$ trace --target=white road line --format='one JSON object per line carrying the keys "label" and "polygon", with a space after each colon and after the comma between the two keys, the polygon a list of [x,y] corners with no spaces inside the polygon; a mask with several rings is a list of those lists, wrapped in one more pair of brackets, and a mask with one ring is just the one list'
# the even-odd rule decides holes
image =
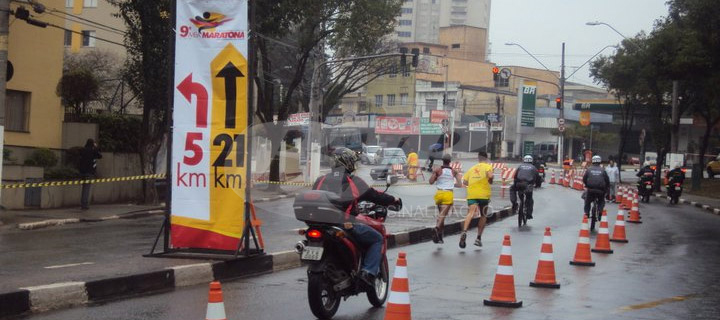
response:
{"label": "white road line", "polygon": [[46,269],[54,269],[70,267],[85,265],[90,265],[95,264],[92,262],[84,262],[80,263],[70,264],[61,265],[49,266],[43,267]]}

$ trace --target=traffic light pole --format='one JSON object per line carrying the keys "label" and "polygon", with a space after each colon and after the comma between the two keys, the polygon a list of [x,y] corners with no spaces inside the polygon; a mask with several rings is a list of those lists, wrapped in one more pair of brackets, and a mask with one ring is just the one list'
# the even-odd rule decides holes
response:
{"label": "traffic light pole", "polygon": [[[563,41],[562,45],[561,66],[560,87],[560,96],[561,100],[560,102],[559,119],[564,119],[564,101],[565,77],[565,44]],[[558,147],[557,164],[561,166],[564,156],[564,130],[560,133]]]}

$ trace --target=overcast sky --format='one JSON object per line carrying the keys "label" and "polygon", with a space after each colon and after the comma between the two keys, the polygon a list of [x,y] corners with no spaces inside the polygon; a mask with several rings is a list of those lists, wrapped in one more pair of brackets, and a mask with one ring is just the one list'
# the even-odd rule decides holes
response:
{"label": "overcast sky", "polygon": [[[518,43],[535,56],[551,70],[560,70],[562,42],[565,42],[566,67],[567,76],[605,46],[619,44],[623,38],[606,25],[590,26],[584,24],[589,21],[600,21],[611,25],[626,37],[631,37],[642,31],[650,32],[656,19],[667,16],[666,0],[492,0],[489,36],[491,47],[490,60],[499,65],[515,65],[538,68],[544,68],[518,47],[504,45],[508,42]],[[587,64],[579,70],[567,81],[593,84]],[[606,48],[603,54],[608,55],[614,53],[614,48]]]}

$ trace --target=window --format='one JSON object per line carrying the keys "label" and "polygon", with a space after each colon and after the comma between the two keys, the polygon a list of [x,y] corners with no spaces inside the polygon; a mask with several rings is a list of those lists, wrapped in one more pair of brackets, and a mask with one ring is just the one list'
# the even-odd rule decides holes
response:
{"label": "window", "polygon": [[408,104],[408,94],[406,93],[401,93],[400,96],[400,105],[405,106],[409,105]]}
{"label": "window", "polygon": [[460,44],[459,43],[457,44],[453,44],[450,46],[454,49],[460,48]]}
{"label": "window", "polygon": [[375,106],[378,107],[382,107],[383,103],[383,96],[381,95],[375,95]]}
{"label": "window", "polygon": [[423,47],[423,53],[428,54],[430,53],[430,48],[428,47]]}
{"label": "window", "polygon": [[412,14],[413,11],[412,8],[401,8],[401,13],[404,14]]}
{"label": "window", "polygon": [[67,48],[68,47],[72,45],[72,31],[68,30],[65,30],[64,35],[64,44]]}
{"label": "window", "polygon": [[83,6],[86,8],[96,8],[97,6],[97,0],[82,0],[84,1]]}
{"label": "window", "polygon": [[95,38],[96,32],[93,30],[86,30],[82,31],[82,41],[83,41],[82,45],[85,47],[95,47]]}
{"label": "window", "polygon": [[509,77],[508,79],[504,79],[500,78],[497,82],[497,87],[509,87]]}
{"label": "window", "polygon": [[438,100],[436,99],[427,99],[425,100],[426,110],[428,111],[433,110],[437,110],[438,106]]}
{"label": "window", "polygon": [[410,69],[409,65],[403,65],[405,66],[401,66],[401,70],[403,77],[409,77],[410,75]]}
{"label": "window", "polygon": [[367,111],[367,102],[365,101],[359,101],[358,104],[358,111],[361,112]]}
{"label": "window", "polygon": [[412,24],[412,20],[399,20],[399,25],[402,26],[411,26]]}
{"label": "window", "polygon": [[65,0],[65,7],[68,8],[72,8],[74,5],[74,0]]}
{"label": "window", "polygon": [[431,88],[444,88],[444,82],[436,81],[432,81],[431,84]]}
{"label": "window", "polygon": [[387,96],[387,100],[388,106],[395,106],[395,94],[388,94]]}
{"label": "window", "polygon": [[400,37],[411,37],[411,32],[399,31],[401,32],[397,32],[397,35]]}
{"label": "window", "polygon": [[389,71],[389,77],[392,78],[396,77],[397,75],[398,70],[397,69],[397,65],[394,65],[394,64],[390,66]]}
{"label": "window", "polygon": [[448,99],[447,102],[447,107],[450,108],[454,108],[455,106],[455,99]]}
{"label": "window", "polygon": [[26,92],[13,90],[7,90],[5,104],[6,104],[5,117],[5,129],[10,131],[29,132],[29,116],[30,96],[30,92]]}

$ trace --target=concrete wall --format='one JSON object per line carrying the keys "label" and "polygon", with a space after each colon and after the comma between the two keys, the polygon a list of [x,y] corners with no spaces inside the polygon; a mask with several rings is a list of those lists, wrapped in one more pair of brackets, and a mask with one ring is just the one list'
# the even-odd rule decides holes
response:
{"label": "concrete wall", "polygon": [[99,131],[97,123],[64,122],[63,124],[62,141],[62,149],[68,149],[74,147],[83,147],[88,139],[91,138],[98,142]]}
{"label": "concrete wall", "polygon": [[486,62],[487,42],[488,34],[487,29],[464,26],[440,27],[439,42],[448,47],[448,57],[482,62]]}

